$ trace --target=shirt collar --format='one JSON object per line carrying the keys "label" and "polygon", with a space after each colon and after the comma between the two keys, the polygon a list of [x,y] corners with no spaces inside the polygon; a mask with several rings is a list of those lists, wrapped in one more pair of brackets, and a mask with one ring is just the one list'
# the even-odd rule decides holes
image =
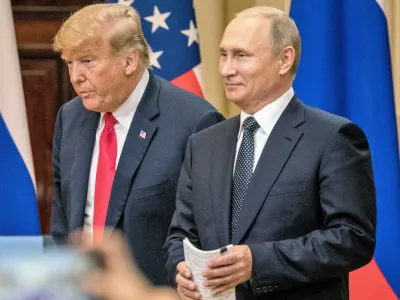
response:
{"label": "shirt collar", "polygon": [[[126,101],[111,114],[117,119],[118,123],[122,125],[126,130],[129,130],[134,115],[136,111],[140,101],[143,95],[148,84],[150,75],[148,70],[146,69],[137,85]],[[104,113],[101,113],[101,116],[100,129],[104,120]]]}
{"label": "shirt collar", "polygon": [[[268,104],[258,111],[253,115],[259,125],[261,130],[269,136],[274,126],[294,95],[294,91],[291,86],[289,90],[288,90],[276,100]],[[240,115],[240,120],[239,137],[243,129],[243,123],[245,119],[251,115],[248,114],[242,111]]]}

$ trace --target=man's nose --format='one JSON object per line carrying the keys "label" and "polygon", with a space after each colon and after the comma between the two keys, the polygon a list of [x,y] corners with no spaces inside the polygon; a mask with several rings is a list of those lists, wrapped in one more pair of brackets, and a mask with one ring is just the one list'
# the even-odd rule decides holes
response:
{"label": "man's nose", "polygon": [[237,74],[237,70],[234,61],[230,58],[226,58],[225,60],[220,62],[220,72],[221,76],[226,77],[233,76]]}
{"label": "man's nose", "polygon": [[69,67],[70,80],[72,84],[79,82],[84,81],[85,78],[84,73],[79,63],[75,62],[72,62]]}

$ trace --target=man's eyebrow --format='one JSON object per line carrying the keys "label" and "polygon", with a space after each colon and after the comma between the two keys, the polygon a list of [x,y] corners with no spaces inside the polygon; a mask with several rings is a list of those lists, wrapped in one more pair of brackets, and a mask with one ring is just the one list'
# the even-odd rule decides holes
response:
{"label": "man's eyebrow", "polygon": [[244,53],[248,52],[246,49],[242,48],[234,48],[232,51],[235,53],[245,52]]}
{"label": "man's eyebrow", "polygon": [[[235,53],[245,52],[243,53],[249,52],[246,49],[239,47],[234,47],[236,48],[232,48],[228,51]],[[223,52],[227,52],[227,51],[224,47],[220,47],[220,51]]]}

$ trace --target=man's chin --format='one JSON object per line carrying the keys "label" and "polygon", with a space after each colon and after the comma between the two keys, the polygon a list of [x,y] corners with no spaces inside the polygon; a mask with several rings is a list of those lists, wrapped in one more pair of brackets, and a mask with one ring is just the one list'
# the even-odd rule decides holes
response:
{"label": "man's chin", "polygon": [[93,99],[88,99],[82,98],[82,100],[84,107],[88,110],[96,112],[101,112],[103,111],[100,102]]}
{"label": "man's chin", "polygon": [[243,101],[243,96],[241,95],[239,95],[235,93],[226,93],[226,96],[229,101],[237,105]]}

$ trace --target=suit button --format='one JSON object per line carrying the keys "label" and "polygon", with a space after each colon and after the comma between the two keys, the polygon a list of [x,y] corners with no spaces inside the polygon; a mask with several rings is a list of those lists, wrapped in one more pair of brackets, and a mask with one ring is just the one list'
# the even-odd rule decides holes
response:
{"label": "suit button", "polygon": [[265,293],[268,291],[267,287],[264,286],[262,290],[263,290],[264,294]]}
{"label": "suit button", "polygon": [[256,288],[256,293],[259,294],[261,293],[261,288]]}
{"label": "suit button", "polygon": [[274,289],[278,289],[280,287],[276,285],[275,287],[274,285]]}
{"label": "suit button", "polygon": [[271,292],[275,289],[274,288],[273,286],[269,286],[268,289],[269,292]]}

